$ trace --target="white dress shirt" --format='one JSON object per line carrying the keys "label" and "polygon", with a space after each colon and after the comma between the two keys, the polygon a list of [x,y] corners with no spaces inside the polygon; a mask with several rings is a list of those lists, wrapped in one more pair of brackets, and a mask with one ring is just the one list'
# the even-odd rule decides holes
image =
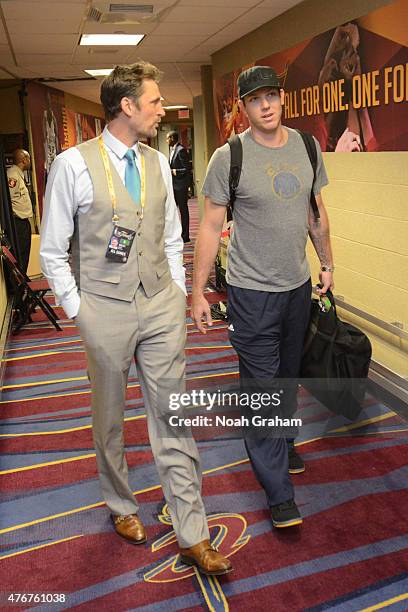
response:
{"label": "white dress shirt", "polygon": [[176,142],[176,145],[171,146],[170,148],[169,163],[171,163],[173,159],[176,150],[177,144]]}
{"label": "white dress shirt", "polygon": [[[93,184],[84,159],[76,147],[72,147],[59,155],[54,161],[47,179],[44,214],[42,218],[40,256],[42,269],[55,295],[56,303],[61,305],[69,318],[74,318],[79,311],[80,299],[77,286],[68,261],[68,250],[74,230],[74,215],[88,212],[93,202]],[[167,158],[158,151],[161,171],[167,191],[167,197],[165,205],[165,228],[164,233],[165,251],[169,264],[172,277],[185,294],[185,271],[183,265],[183,242],[181,238],[181,226],[174,198],[171,174]],[[102,135],[110,159],[124,184],[127,161],[124,157],[128,147],[112,135],[106,126]],[[140,154],[137,142],[133,147],[136,155],[136,162],[139,172],[141,172]],[[146,204],[148,207],[148,193]]]}

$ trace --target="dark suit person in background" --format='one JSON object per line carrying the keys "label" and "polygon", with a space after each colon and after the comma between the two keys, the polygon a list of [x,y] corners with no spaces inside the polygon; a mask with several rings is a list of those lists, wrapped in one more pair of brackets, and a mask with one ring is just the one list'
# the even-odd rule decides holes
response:
{"label": "dark suit person in background", "polygon": [[185,244],[190,241],[189,232],[188,189],[191,183],[191,164],[188,152],[178,141],[178,133],[175,131],[169,131],[166,138],[170,150],[169,155],[169,159],[172,175],[174,195],[176,203],[180,211],[182,230],[182,238]]}

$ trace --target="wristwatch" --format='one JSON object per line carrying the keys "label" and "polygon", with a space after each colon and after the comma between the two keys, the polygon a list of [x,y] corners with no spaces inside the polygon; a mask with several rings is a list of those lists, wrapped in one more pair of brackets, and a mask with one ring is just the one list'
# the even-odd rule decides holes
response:
{"label": "wristwatch", "polygon": [[335,269],[334,266],[322,265],[321,267],[321,271],[324,272],[334,272]]}

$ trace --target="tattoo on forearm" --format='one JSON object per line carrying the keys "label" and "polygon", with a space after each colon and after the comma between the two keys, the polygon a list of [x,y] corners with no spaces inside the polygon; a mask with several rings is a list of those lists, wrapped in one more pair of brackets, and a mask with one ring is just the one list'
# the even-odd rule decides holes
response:
{"label": "tattoo on forearm", "polygon": [[330,264],[331,262],[330,235],[328,227],[323,226],[320,222],[313,221],[315,222],[311,223],[309,233],[313,244],[320,261],[323,264]]}

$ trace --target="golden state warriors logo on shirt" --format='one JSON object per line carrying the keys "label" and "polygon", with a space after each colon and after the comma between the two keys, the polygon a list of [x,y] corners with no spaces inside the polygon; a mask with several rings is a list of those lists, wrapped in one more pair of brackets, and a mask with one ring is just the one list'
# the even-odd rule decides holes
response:
{"label": "golden state warriors logo on shirt", "polygon": [[272,189],[277,198],[284,200],[289,200],[298,195],[301,189],[301,184],[299,178],[293,173],[292,168],[287,168],[283,167],[279,169],[274,169],[271,165],[267,169],[267,174],[272,178]]}

